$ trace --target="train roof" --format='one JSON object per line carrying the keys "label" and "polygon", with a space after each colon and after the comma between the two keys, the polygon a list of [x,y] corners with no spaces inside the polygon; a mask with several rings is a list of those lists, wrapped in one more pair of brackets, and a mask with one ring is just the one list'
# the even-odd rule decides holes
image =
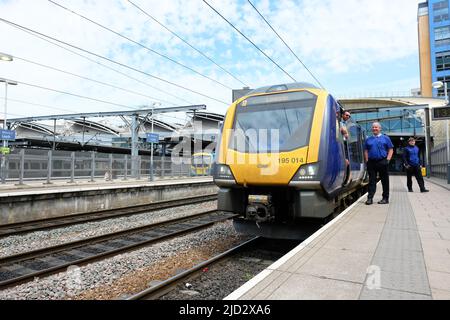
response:
{"label": "train roof", "polygon": [[251,91],[246,95],[250,95],[264,93],[269,93],[273,92],[290,90],[297,89],[304,89],[306,88],[321,89],[316,86],[310,83],[304,82],[298,82],[296,83],[282,84],[262,87]]}

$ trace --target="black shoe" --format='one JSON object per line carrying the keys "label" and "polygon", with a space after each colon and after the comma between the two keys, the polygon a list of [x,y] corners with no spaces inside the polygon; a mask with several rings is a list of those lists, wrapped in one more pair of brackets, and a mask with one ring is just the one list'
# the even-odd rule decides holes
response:
{"label": "black shoe", "polygon": [[368,205],[372,205],[373,203],[373,199],[368,199],[365,204]]}
{"label": "black shoe", "polygon": [[427,193],[431,191],[425,189],[420,191],[422,192],[420,193]]}
{"label": "black shoe", "polygon": [[409,189],[408,192],[410,192],[410,193],[414,192],[413,189]]}
{"label": "black shoe", "polygon": [[381,205],[388,204],[389,204],[389,200],[385,199],[384,199],[379,202],[377,203],[379,204],[383,204]]}

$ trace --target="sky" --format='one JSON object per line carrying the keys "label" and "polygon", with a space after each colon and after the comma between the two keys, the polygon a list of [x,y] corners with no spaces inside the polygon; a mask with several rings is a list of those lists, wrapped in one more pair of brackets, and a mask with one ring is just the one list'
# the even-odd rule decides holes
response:
{"label": "sky", "polygon": [[[14,56],[14,62],[0,62],[0,77],[17,81],[20,85],[8,87],[8,118],[80,112],[120,111],[148,106],[165,107],[205,103],[208,111],[224,114],[232,100],[231,88],[238,89],[245,86],[254,87],[294,82],[201,0],[131,0],[138,6],[215,62],[208,60],[135,7],[126,0],[52,0],[63,6],[92,20],[96,25],[46,0],[0,0],[0,18],[65,42],[96,54],[95,56],[61,43],[57,46],[0,20],[0,52]],[[420,87],[417,30],[417,5],[420,0],[250,0],[328,91],[338,97],[347,97],[404,92]],[[296,80],[315,83],[313,78],[270,29],[246,0],[207,0],[210,4],[241,31]],[[102,25],[132,40],[128,40],[97,25]],[[184,116],[168,115],[175,121]],[[0,98],[4,98],[4,88],[0,87]],[[53,89],[60,92],[48,91],[35,86]],[[96,102],[78,96],[91,97]],[[167,56],[170,60],[162,57],[154,52]],[[79,97],[68,95],[61,92],[71,93]],[[107,61],[100,56],[116,62]]]}

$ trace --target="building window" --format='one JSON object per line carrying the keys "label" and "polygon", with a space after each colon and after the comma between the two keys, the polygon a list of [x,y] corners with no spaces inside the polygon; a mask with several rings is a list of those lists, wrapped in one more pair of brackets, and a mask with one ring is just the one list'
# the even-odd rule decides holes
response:
{"label": "building window", "polygon": [[[447,82],[448,86],[448,93],[450,97],[450,76],[445,76],[443,77],[437,77],[437,81],[440,81],[444,83]],[[441,88],[437,90],[437,95],[440,97],[445,97],[445,92],[444,88]]]}
{"label": "building window", "polygon": [[446,1],[440,1],[433,4],[434,20],[435,23],[444,21],[449,20],[449,5],[448,0],[444,0]]}
{"label": "building window", "polygon": [[445,51],[447,52],[441,52],[436,54],[436,69],[437,71],[441,71],[450,70],[450,51]]}
{"label": "building window", "polygon": [[435,28],[434,30],[435,40],[435,44],[438,48],[438,46],[450,45],[450,26],[446,26],[444,27]]}

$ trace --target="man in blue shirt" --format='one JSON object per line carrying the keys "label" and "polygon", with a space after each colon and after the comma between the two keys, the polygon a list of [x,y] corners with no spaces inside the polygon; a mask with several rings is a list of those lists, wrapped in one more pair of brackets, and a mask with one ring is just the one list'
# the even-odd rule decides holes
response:
{"label": "man in blue shirt", "polygon": [[408,146],[405,147],[403,153],[403,159],[407,174],[407,186],[409,192],[413,192],[412,185],[413,184],[412,180],[412,176],[415,176],[419,186],[422,193],[429,192],[425,187],[424,180],[422,176],[421,169],[421,165],[419,155],[419,149],[416,145],[416,140],[411,137],[408,141]]}
{"label": "man in blue shirt", "polygon": [[368,205],[372,205],[374,196],[376,192],[377,178],[377,173],[380,176],[383,189],[383,198],[378,204],[389,204],[389,179],[388,166],[394,152],[394,147],[391,140],[388,136],[381,134],[381,123],[375,122],[372,126],[373,137],[368,138],[365,143],[365,149],[364,153],[369,175],[369,187],[368,199],[366,203]]}

